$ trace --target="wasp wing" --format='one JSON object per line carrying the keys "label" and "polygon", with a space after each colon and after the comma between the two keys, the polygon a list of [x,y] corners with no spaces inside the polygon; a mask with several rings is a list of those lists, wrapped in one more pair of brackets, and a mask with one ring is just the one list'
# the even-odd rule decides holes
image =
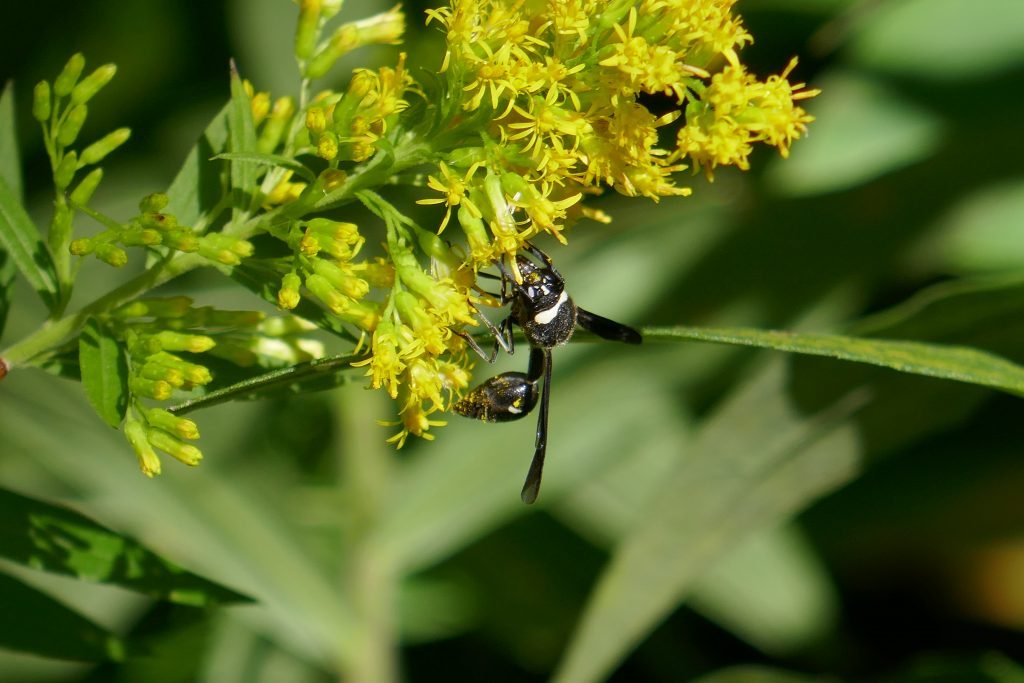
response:
{"label": "wasp wing", "polygon": [[577,323],[585,329],[605,339],[632,344],[638,344],[642,343],[642,337],[638,331],[630,327],[577,307]]}

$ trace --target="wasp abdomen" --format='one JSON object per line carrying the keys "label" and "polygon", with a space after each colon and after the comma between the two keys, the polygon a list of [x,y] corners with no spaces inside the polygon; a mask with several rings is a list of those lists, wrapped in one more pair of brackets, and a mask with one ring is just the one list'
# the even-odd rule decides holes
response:
{"label": "wasp abdomen", "polygon": [[482,383],[453,405],[452,409],[458,414],[488,422],[503,422],[517,420],[530,413],[538,401],[538,389],[536,381],[531,381],[524,372],[506,372],[490,378]]}

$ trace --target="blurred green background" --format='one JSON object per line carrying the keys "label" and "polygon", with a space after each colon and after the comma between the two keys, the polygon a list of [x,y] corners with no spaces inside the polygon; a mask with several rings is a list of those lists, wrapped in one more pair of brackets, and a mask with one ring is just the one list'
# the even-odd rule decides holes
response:
{"label": "blurred green background", "polygon": [[[997,391],[822,360],[687,343],[629,348],[581,343],[555,352],[548,467],[539,505],[525,508],[517,495],[532,452],[533,422],[495,426],[452,417],[433,443],[413,443],[397,453],[384,444],[392,407],[358,375],[343,389],[293,399],[216,407],[198,415],[206,461],[193,471],[169,462],[157,480],[144,480],[121,436],[95,420],[78,385],[37,372],[12,373],[0,386],[0,486],[74,507],[195,572],[256,598],[254,605],[203,610],[152,601],[122,589],[59,578],[3,561],[1,570],[43,590],[138,647],[125,662],[73,663],[0,650],[0,681],[252,681],[403,680],[574,681],[1022,681],[1024,656],[1024,403]],[[731,325],[849,333],[972,345],[1024,363],[1024,86],[1024,3],[1014,0],[741,0],[736,6],[756,40],[743,57],[760,76],[780,71],[794,53],[801,59],[794,77],[824,91],[808,108],[819,118],[786,162],[764,150],[748,174],[721,172],[713,185],[694,177],[694,197],[655,204],[609,194],[594,203],[614,217],[613,225],[580,224],[566,249],[549,245],[580,306],[633,325]],[[92,105],[83,139],[128,124],[133,140],[105,164],[107,175],[94,203],[111,216],[129,216],[141,195],[166,188],[192,143],[228,96],[228,59],[260,89],[287,95],[297,86],[291,48],[295,6],[284,0],[8,3],[0,29],[0,78],[15,80],[27,200],[40,226],[48,221],[48,170],[29,107],[32,84],[57,73],[71,53],[82,50],[92,66],[116,61],[119,76]],[[256,304],[227,279],[204,273],[173,285],[201,302],[242,308]],[[37,327],[43,312],[22,285],[5,331],[4,346]],[[73,307],[120,283],[123,274],[95,264],[86,266]],[[422,30],[423,2],[408,2],[409,49],[437,50],[437,32]],[[356,54],[323,85],[341,85],[349,68],[392,62],[395,48]],[[344,15],[356,19],[390,8],[392,1],[349,0]],[[526,359],[516,355],[495,369],[518,368]]]}

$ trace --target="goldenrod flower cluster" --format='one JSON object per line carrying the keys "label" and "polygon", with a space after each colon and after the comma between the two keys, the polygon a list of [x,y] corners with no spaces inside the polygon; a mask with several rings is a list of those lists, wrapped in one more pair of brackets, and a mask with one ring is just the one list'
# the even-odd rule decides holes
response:
{"label": "goldenrod flower cluster", "polygon": [[[282,308],[293,308],[305,291],[335,315],[370,336],[368,357],[356,365],[366,367],[371,387],[385,389],[399,404],[401,430],[390,439],[401,446],[409,434],[429,438],[434,413],[447,411],[468,385],[471,363],[463,339],[484,296],[474,289],[477,271],[516,254],[532,238],[545,232],[564,242],[564,230],[579,217],[608,220],[602,213],[584,208],[582,199],[610,187],[625,195],[652,198],[689,194],[691,188],[677,184],[683,170],[708,174],[721,164],[746,168],[752,143],[765,142],[784,153],[812,119],[796,102],[816,94],[786,80],[796,60],[780,75],[761,81],[746,72],[738,53],[752,39],[732,11],[733,0],[452,0],[445,6],[427,11],[427,24],[445,30],[446,50],[437,75],[415,80],[402,53],[394,69],[356,70],[344,92],[323,91],[299,114],[303,127],[295,143],[328,162],[317,183],[299,190],[342,193],[357,182],[352,175],[391,162],[390,183],[407,167],[428,167],[426,186],[436,194],[419,199],[420,204],[445,206],[435,231],[422,229],[377,195],[353,193],[387,225],[383,258],[357,260],[368,228],[319,218],[293,223],[282,237],[294,250],[277,297]],[[397,8],[363,21],[360,30],[348,23],[317,44],[318,31],[336,8],[308,0],[301,2],[295,50],[304,74],[341,43],[397,42],[404,20]],[[669,113],[654,115],[640,98],[659,98]],[[369,26],[376,26],[375,38],[357,38]],[[454,221],[462,235],[445,232]]]}
{"label": "goldenrod flower cluster", "polygon": [[[468,329],[479,324],[479,306],[502,304],[476,286],[477,272],[502,260],[509,264],[528,241],[545,232],[564,243],[566,229],[582,216],[607,223],[608,216],[584,206],[584,198],[609,187],[624,195],[658,199],[692,193],[680,178],[730,165],[746,170],[754,143],[775,146],[784,157],[812,119],[798,104],[818,92],[789,82],[795,59],[779,74],[760,81],[740,62],[740,50],[753,39],[732,10],[735,0],[453,0],[426,13],[426,24],[444,31],[445,54],[435,69],[421,69],[402,52],[393,67],[354,70],[344,89],[313,92],[309,83],[326,75],[341,56],[366,44],[398,44],[405,29],[405,14],[398,8],[331,28],[342,0],[296,0],[299,10],[294,52],[303,81],[300,96],[273,98],[245,83],[254,143],[230,162],[262,161],[253,187],[228,188],[244,205],[231,204],[232,219],[211,231],[181,227],[163,211],[166,198],[156,194],[143,201],[140,215],[124,225],[103,220],[105,231],[71,244],[73,254],[92,254],[116,266],[125,261],[124,245],[195,252],[234,275],[252,267],[264,281],[249,287],[277,306],[350,335],[372,388],[384,389],[399,404],[400,430],[389,439],[401,447],[410,434],[425,438],[469,385],[472,360],[467,350]],[[203,384],[201,373],[173,355],[175,348],[211,338],[199,327],[178,330],[197,315],[192,311],[156,316],[147,327],[136,322],[125,333],[132,359],[134,395],[161,400],[175,387]],[[159,467],[145,449],[175,446],[162,432],[188,439],[195,430],[139,408],[129,420],[127,433],[149,474]],[[424,228],[382,195],[384,186],[412,185],[424,206],[438,205],[435,225]],[[241,363],[260,357],[252,347],[226,338],[199,352],[221,353]],[[269,336],[248,320],[249,341]],[[373,216],[355,219],[356,202]],[[169,450],[188,463],[195,453]],[[275,248],[254,254],[269,237]],[[654,100],[661,114],[646,107]]]}
{"label": "goldenrod flower cluster", "polygon": [[[659,197],[690,194],[691,188],[677,185],[678,173],[690,167],[710,172],[717,165],[735,165],[745,169],[752,142],[763,142],[777,147],[784,156],[812,118],[794,102],[817,93],[786,81],[795,60],[780,74],[761,82],[745,71],[737,52],[753,39],[731,10],[735,0],[452,0],[447,7],[428,11],[428,18],[446,30],[447,48],[442,67],[447,97],[460,99],[459,117],[478,122],[485,144],[472,156],[464,149],[446,150],[428,184],[444,198],[423,200],[447,204],[449,214],[457,205],[473,225],[465,227],[474,265],[480,266],[515,253],[527,240],[544,231],[563,241],[562,233],[582,198],[606,185],[627,196]],[[657,117],[638,99],[642,96],[661,96],[672,110]],[[674,141],[661,131],[681,118],[684,122]],[[476,219],[483,218],[491,238],[482,244]]]}
{"label": "goldenrod flower cluster", "polygon": [[139,299],[116,309],[105,319],[105,328],[123,343],[127,360],[127,383],[130,398],[125,423],[125,434],[136,452],[143,472],[148,476],[159,474],[161,466],[155,450],[160,450],[189,465],[199,464],[203,453],[188,442],[200,438],[196,423],[158,406],[149,405],[148,401],[166,402],[209,384],[214,376],[203,357],[218,357],[239,366],[292,364],[320,356],[323,349],[304,338],[312,326],[281,318],[267,318],[260,312],[219,310],[211,307],[195,307],[189,296]]}

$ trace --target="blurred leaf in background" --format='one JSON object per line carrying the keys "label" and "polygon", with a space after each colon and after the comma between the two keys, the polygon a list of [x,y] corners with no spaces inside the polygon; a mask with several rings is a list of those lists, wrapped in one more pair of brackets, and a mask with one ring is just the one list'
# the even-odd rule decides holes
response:
{"label": "blurred leaf in background", "polygon": [[[41,541],[17,515],[4,515],[4,602],[73,629],[44,647],[8,640],[0,646],[0,681],[268,681],[387,680],[804,682],[809,681],[1021,681],[1024,658],[1023,435],[1020,399],[994,390],[825,358],[786,358],[775,352],[689,342],[626,348],[579,344],[556,350],[546,491],[536,510],[520,505],[518,492],[532,452],[533,424],[487,425],[453,417],[435,441],[392,452],[376,422],[387,410],[359,381],[329,392],[210,407],[203,466],[144,481],[118,435],[96,419],[80,385],[42,373],[9,376],[0,387],[0,483],[25,510],[58,500],[97,522],[94,531],[254,601],[201,609],[34,570],[9,550]],[[758,41],[743,54],[760,74],[775,73],[799,53],[798,79],[825,92],[807,106],[818,119],[787,161],[755,156],[750,174],[721,172],[713,185],[694,178],[695,196],[653,204],[606,196],[596,202],[615,222],[573,230],[557,262],[580,306],[633,325],[765,328],[966,346],[1024,364],[1024,211],[1020,114],[1024,109],[1024,4],[1014,0],[745,0],[736,6]],[[136,133],[96,197],[111,215],[170,183],[193,143],[229,98],[228,57],[260,88],[291,88],[294,4],[278,0],[182,3],[69,3],[57,22],[47,4],[17,3],[0,26],[0,78],[14,80],[14,114],[30,214],[46,217],[45,160],[27,104],[33,83],[58,71],[71,52],[82,50],[92,63],[119,62],[119,77],[89,126],[130,125]],[[191,275],[182,287],[228,307],[252,302],[224,277]],[[17,339],[42,315],[30,287],[15,287],[4,337]],[[427,3],[408,2],[409,44],[437,39],[421,22]],[[76,294],[84,301],[115,283],[98,268]],[[388,9],[393,2],[346,2],[352,17]],[[495,371],[522,365],[518,354]],[[10,270],[0,252],[0,284]],[[71,536],[68,551],[88,550]]]}

